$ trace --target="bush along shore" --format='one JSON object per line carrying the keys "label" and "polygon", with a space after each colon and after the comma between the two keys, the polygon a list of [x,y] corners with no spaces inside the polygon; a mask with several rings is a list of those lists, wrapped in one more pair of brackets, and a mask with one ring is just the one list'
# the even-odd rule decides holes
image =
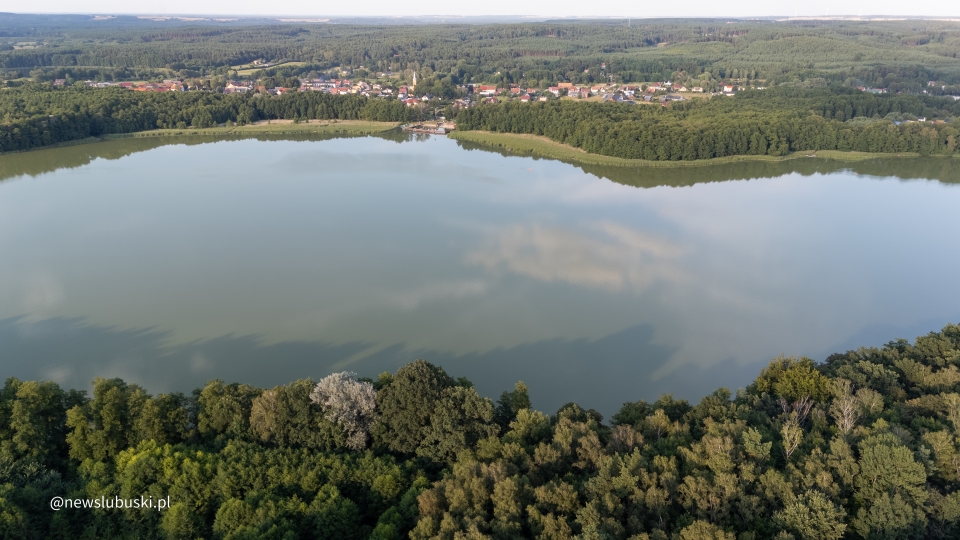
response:
{"label": "bush along shore", "polygon": [[[551,415],[533,409],[523,382],[494,400],[479,396],[467,379],[453,377],[422,359],[371,380],[345,372],[267,389],[215,380],[189,395],[174,393],[151,396],[142,387],[116,379],[95,379],[92,396],[51,383],[8,379],[0,393],[0,535],[4,538],[246,538],[413,539],[494,538],[726,539],[957,538],[960,530],[960,326],[948,325],[940,332],[830,356],[821,364],[805,358],[775,358],[750,385],[735,394],[721,388],[694,405],[666,394],[653,402],[628,402],[607,422],[595,411],[570,402]],[[82,506],[85,500],[169,499],[167,510],[49,508],[55,496]]]}

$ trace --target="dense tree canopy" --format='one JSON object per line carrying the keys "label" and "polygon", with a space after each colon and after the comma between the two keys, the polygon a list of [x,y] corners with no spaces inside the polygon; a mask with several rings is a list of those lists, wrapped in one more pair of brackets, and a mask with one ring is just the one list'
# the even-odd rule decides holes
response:
{"label": "dense tree canopy", "polygon": [[[47,79],[60,78],[111,80],[162,76],[201,77],[229,76],[235,73],[287,76],[341,67],[370,73],[393,72],[407,79],[416,70],[422,82],[432,78],[439,83],[489,83],[540,86],[563,81],[576,83],[653,81],[682,78],[713,88],[722,80],[810,84],[823,83],[872,86],[919,93],[931,80],[943,83],[930,91],[941,92],[944,85],[960,85],[960,34],[955,20],[796,21],[715,19],[655,19],[588,21],[554,21],[508,24],[415,24],[411,21],[339,20],[336,24],[258,19],[181,21],[176,19],[156,21],[127,16],[97,21],[88,16],[0,14],[0,70]],[[233,69],[258,59],[297,62],[250,73]]]}
{"label": "dense tree canopy", "polygon": [[396,101],[371,100],[357,95],[338,96],[316,92],[294,93],[274,98],[261,95],[221,94],[206,92],[134,92],[119,88],[98,89],[79,87],[60,89],[38,84],[0,91],[0,152],[19,151],[83,138],[156,129],[208,128],[227,123],[245,124],[259,120],[284,119],[298,120],[329,119],[398,122],[408,119],[409,109]]}
{"label": "dense tree canopy", "polygon": [[[531,408],[525,384],[503,393],[497,404],[478,395],[467,380],[454,378],[422,359],[372,381],[347,372],[266,389],[214,380],[192,394],[149,395],[143,388],[117,379],[95,379],[92,397],[45,382],[8,380],[0,392],[0,534],[5,538],[372,538],[376,539],[491,538],[737,539],[956,538],[960,528],[960,326],[948,325],[941,332],[830,356],[824,363],[785,357],[774,359],[749,386],[733,395],[722,388],[694,405],[668,396],[626,403],[607,425],[597,412],[570,402],[551,416]],[[141,497],[171,499],[169,510],[49,511],[49,498]],[[372,423],[368,449],[355,436]]]}
{"label": "dense tree canopy", "polygon": [[948,155],[960,152],[960,131],[950,123],[917,122],[918,116],[930,120],[951,118],[960,113],[960,103],[951,99],[900,95],[874,95],[844,88],[818,89],[777,88],[742,92],[732,98],[721,96],[698,102],[674,102],[668,108],[611,103],[583,103],[565,100],[533,103],[507,102],[466,109],[457,115],[458,129],[539,135],[594,153],[623,158],[665,161],[705,159],[737,155],[762,155],[781,156],[796,151],[833,150],[894,153],[907,152]]}

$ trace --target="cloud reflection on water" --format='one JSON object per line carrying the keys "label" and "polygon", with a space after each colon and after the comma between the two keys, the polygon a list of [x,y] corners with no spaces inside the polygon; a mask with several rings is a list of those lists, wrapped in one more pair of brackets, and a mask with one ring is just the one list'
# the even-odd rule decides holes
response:
{"label": "cloud reflection on water", "polygon": [[573,285],[595,287],[615,292],[627,289],[642,291],[658,280],[678,282],[688,278],[687,274],[675,261],[683,254],[683,250],[662,238],[607,221],[586,224],[578,230],[562,226],[546,226],[538,224],[515,224],[504,227],[482,247],[467,254],[466,259],[468,263],[482,266],[489,270],[499,272],[504,270],[547,282],[565,282]]}

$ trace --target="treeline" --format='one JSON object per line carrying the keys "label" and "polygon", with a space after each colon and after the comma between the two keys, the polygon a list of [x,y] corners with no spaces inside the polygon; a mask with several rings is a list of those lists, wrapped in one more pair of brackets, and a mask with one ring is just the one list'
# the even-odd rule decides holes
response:
{"label": "treeline", "polygon": [[[912,92],[943,90],[940,86],[960,84],[960,35],[953,21],[739,21],[726,19],[570,21],[514,24],[401,24],[280,24],[275,20],[163,22],[119,20],[96,22],[53,16],[0,14],[0,68],[20,75],[63,68],[102,68],[105,79],[122,70],[171,70],[185,77],[204,76],[261,58],[273,61],[285,60],[332,67],[341,66],[376,72],[391,71],[408,79],[414,70],[422,81],[432,76],[454,83],[491,83],[541,87],[563,81],[578,83],[608,82],[611,75],[618,82],[639,82],[681,78],[712,86],[722,80],[741,82],[759,79],[774,84],[820,80],[850,86],[866,85]],[[30,48],[14,48],[20,42],[36,43]],[[928,80],[941,83],[928,89]]]}
{"label": "treeline", "polygon": [[[458,129],[541,135],[592,153],[624,158],[655,160],[691,160],[740,155],[783,155],[796,151],[834,150],[893,153],[914,152],[924,155],[947,155],[957,153],[960,133],[950,120],[960,115],[960,101],[930,96],[870,94],[839,87],[812,89],[782,87],[761,91],[744,91],[731,98],[719,97],[704,101],[673,102],[668,108],[608,103],[584,103],[565,100],[531,103],[508,102],[462,109],[456,116]],[[286,119],[297,121],[327,119],[402,122],[422,114],[394,100],[370,99],[355,95],[338,96],[317,92],[291,93],[277,98],[256,94],[221,94],[206,92],[135,92],[118,88],[95,89],[83,87],[54,88],[48,85],[32,84],[0,92],[0,152],[20,151],[84,138],[157,129],[207,128],[230,123],[241,125],[261,120]]]}
{"label": "treeline", "polygon": [[236,94],[227,95],[205,92],[136,92],[119,88],[98,89],[79,87],[58,89],[45,85],[36,84],[2,91],[0,97],[0,152],[20,151],[84,138],[157,129],[207,128],[227,123],[246,124],[260,120],[287,119],[298,121],[315,119],[362,120],[397,122],[406,121],[410,112],[401,102],[369,99],[358,95],[337,96],[318,92],[293,93],[277,97]]}
{"label": "treeline", "polygon": [[[627,402],[607,425],[599,413],[570,402],[550,416],[532,408],[523,382],[494,402],[478,395],[467,380],[450,378],[441,368],[419,360],[371,381],[346,372],[268,389],[214,381],[188,395],[176,393],[151,396],[141,387],[115,379],[94,381],[93,397],[46,382],[8,380],[0,393],[0,535],[4,538],[374,538],[378,539],[533,538],[836,540],[842,538],[957,538],[960,526],[960,326],[948,325],[941,332],[830,356],[824,363],[781,357],[771,362],[748,387],[733,394],[722,388],[694,405],[665,395],[653,402]],[[49,510],[50,498],[139,498],[171,498],[169,510]]]}
{"label": "treeline", "polygon": [[[959,152],[960,132],[952,123],[932,121],[960,114],[960,104],[952,99],[901,95],[873,95],[842,88],[807,90],[792,88],[779,88],[760,91],[744,91],[733,97],[716,97],[707,101],[675,102],[668,107],[653,107],[608,103],[584,103],[563,100],[533,103],[508,102],[482,105],[458,112],[457,129],[540,135],[594,153],[623,158],[661,161],[706,159],[739,155],[762,155],[781,156],[796,151],[832,150],[895,153],[916,152],[925,155],[949,155]],[[928,122],[917,122],[917,117],[924,117]]]}

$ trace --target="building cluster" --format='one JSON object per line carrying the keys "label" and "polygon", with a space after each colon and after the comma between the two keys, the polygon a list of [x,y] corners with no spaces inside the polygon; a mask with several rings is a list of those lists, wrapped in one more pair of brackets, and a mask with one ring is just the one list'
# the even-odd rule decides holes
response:
{"label": "building cluster", "polygon": [[[454,100],[453,108],[471,107],[479,103],[496,103],[503,100],[517,100],[521,102],[546,101],[551,96],[555,98],[570,97],[577,99],[587,99],[599,97],[598,101],[627,103],[658,102],[664,105],[674,101],[685,101],[684,93],[707,93],[705,89],[699,86],[688,88],[682,84],[669,81],[640,84],[609,84],[579,85],[572,83],[558,83],[545,89],[529,87],[523,88],[516,84],[504,86],[481,84],[464,84],[457,87],[463,98]],[[293,92],[321,92],[335,95],[356,94],[373,98],[389,99],[394,98],[409,106],[414,106],[438,99],[430,94],[415,95],[416,79],[409,85],[391,86],[359,80],[328,78],[301,79],[297,88],[274,87],[269,89],[255,81],[229,81],[223,89],[223,93],[257,93],[278,96]],[[85,86],[97,88],[120,87],[134,91],[157,92],[198,90],[181,80],[167,80],[160,82],[112,82],[84,81]],[[742,87],[722,82],[718,91],[708,94],[733,96]],[[887,94],[889,89],[859,86],[860,91],[876,94]],[[66,79],[55,79],[52,84],[56,86],[65,86]],[[927,87],[946,86],[930,81]],[[956,100],[960,100],[960,96],[951,96]],[[760,85],[753,89],[764,90]]]}
{"label": "building cluster", "polygon": [[[673,101],[682,101],[686,99],[679,92],[703,92],[703,88],[697,87],[689,89],[682,85],[664,81],[648,85],[626,84],[577,85],[573,83],[559,83],[543,90],[535,88],[522,88],[518,85],[510,85],[506,88],[493,85],[466,85],[466,94],[475,96],[481,103],[495,103],[503,99],[514,99],[522,102],[547,101],[549,94],[556,98],[565,97],[584,99],[599,97],[600,102],[636,103],[640,101],[652,102],[657,101],[664,104]],[[468,106],[473,103],[469,98],[456,101],[455,106]],[[729,92],[733,94],[733,86]]]}

